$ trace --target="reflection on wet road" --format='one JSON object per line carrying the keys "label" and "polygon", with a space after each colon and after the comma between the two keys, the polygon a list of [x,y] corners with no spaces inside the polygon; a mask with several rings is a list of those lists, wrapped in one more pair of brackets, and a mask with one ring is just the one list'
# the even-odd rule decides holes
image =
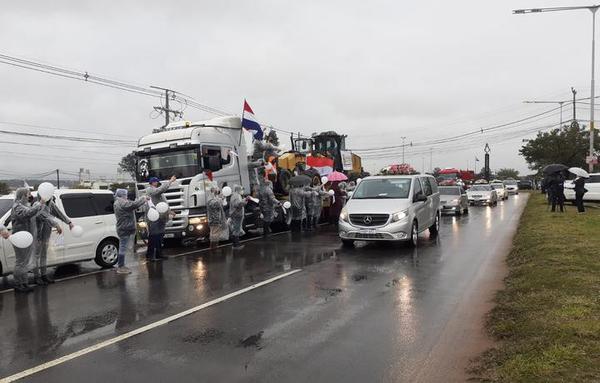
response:
{"label": "reflection on wet road", "polygon": [[467,293],[478,287],[474,282],[490,257],[503,256],[496,251],[509,239],[525,199],[522,195],[494,207],[473,208],[467,217],[443,217],[441,234],[436,239],[422,234],[418,249],[413,250],[399,244],[377,243],[358,243],[355,248],[342,248],[333,228],[324,226],[319,233],[283,234],[248,242],[243,250],[235,252],[228,246],[212,252],[199,251],[161,263],[137,264],[129,277],[106,272],[61,282],[28,295],[0,294],[0,377],[7,376],[74,352],[290,270],[301,268],[301,272],[243,294],[147,332],[27,377],[28,381],[254,381],[413,381],[422,374],[425,362]]}

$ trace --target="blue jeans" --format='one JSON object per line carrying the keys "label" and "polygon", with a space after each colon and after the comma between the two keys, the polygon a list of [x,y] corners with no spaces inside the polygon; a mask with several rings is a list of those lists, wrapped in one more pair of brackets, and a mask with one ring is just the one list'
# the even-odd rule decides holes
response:
{"label": "blue jeans", "polygon": [[127,252],[132,248],[135,241],[135,233],[127,236],[119,237],[119,241],[118,262],[117,260],[118,267],[125,267],[125,257]]}

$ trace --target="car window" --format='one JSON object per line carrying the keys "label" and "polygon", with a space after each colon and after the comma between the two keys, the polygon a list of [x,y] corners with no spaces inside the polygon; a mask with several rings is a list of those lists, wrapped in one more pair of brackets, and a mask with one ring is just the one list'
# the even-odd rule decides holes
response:
{"label": "car window", "polygon": [[422,189],[421,184],[418,178],[415,178],[414,187],[413,196],[416,196],[422,193]]}
{"label": "car window", "polygon": [[114,213],[114,198],[112,194],[93,194],[93,200],[94,206],[98,215],[108,215]]}
{"label": "car window", "polygon": [[11,210],[14,201],[10,199],[0,199],[0,218],[4,216],[9,210]]}
{"label": "car window", "polygon": [[431,184],[428,177],[426,179],[425,177],[420,179],[422,184],[423,190],[426,196],[429,196],[433,194],[433,190],[432,189]]}
{"label": "car window", "polygon": [[427,180],[429,180],[430,184],[432,188],[433,193],[438,193],[438,186],[437,182],[434,178],[428,177]]}
{"label": "car window", "polygon": [[69,194],[61,195],[62,204],[63,204],[66,215],[71,218],[77,218],[93,216],[97,215],[92,200],[92,193],[78,193],[76,194]]}
{"label": "car window", "polygon": [[600,183],[600,175],[590,175],[590,177],[588,181],[587,179],[587,183]]}

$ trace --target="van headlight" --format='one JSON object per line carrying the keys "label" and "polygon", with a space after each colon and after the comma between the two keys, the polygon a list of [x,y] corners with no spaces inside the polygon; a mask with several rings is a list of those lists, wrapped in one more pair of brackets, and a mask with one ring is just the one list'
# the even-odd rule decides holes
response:
{"label": "van headlight", "polygon": [[392,222],[397,222],[402,220],[406,218],[407,216],[408,215],[406,210],[404,211],[402,211],[392,214]]}
{"label": "van headlight", "polygon": [[339,217],[341,221],[348,222],[348,213],[346,209],[344,207],[341,212]]}

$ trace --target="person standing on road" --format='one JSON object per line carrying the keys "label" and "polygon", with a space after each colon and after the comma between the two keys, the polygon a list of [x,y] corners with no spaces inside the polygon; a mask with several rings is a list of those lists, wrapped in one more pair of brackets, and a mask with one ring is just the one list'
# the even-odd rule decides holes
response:
{"label": "person standing on road", "polygon": [[210,233],[210,249],[217,249],[220,240],[227,237],[227,233],[224,232],[228,229],[226,223],[226,218],[223,206],[223,199],[219,196],[220,190],[215,184],[210,189],[211,197],[207,203],[207,214]]}
{"label": "person standing on road", "polygon": [[305,191],[304,186],[294,186],[290,191],[289,195],[291,206],[292,219],[291,226],[291,230],[294,232],[300,232],[302,229],[303,223],[307,218],[306,203],[306,199],[311,197],[312,193],[311,191]]}
{"label": "person standing on road", "polygon": [[583,202],[583,198],[587,190],[585,187],[585,179],[582,177],[578,177],[573,181],[575,194],[575,199],[578,211],[578,213],[583,213],[585,212],[585,208]]}
{"label": "person standing on road", "polygon": [[245,214],[245,207],[248,201],[242,197],[243,190],[240,185],[234,185],[232,194],[230,198],[229,206],[230,224],[230,230],[234,249],[239,249],[243,248],[239,240],[245,233],[243,229],[243,222]]}
{"label": "person standing on road", "polygon": [[117,265],[117,273],[122,274],[131,274],[130,269],[125,266],[125,258],[127,253],[133,251],[136,235],[136,225],[135,210],[144,205],[151,197],[141,197],[135,201],[127,200],[128,193],[127,189],[117,189],[115,193],[114,210],[116,221],[116,231],[119,238],[119,245]]}
{"label": "person standing on road", "polygon": [[46,204],[44,208],[36,218],[36,222],[37,234],[35,238],[33,255],[34,259],[34,276],[35,284],[43,286],[54,282],[53,279],[47,276],[47,254],[52,228],[56,229],[59,235],[62,234],[62,229],[57,219],[68,225],[71,231],[74,226],[70,219],[57,207],[53,200],[49,200]]}
{"label": "person standing on road", "polygon": [[329,222],[336,225],[338,224],[340,214],[345,202],[347,195],[346,191],[341,189],[338,182],[332,182],[330,190],[334,190],[334,200],[332,205],[329,211]]}
{"label": "person standing on road", "polygon": [[315,230],[317,229],[322,210],[323,204],[323,200],[330,195],[324,190],[322,185],[317,184],[313,187],[312,192],[309,216],[310,216],[308,226]]}
{"label": "person standing on road", "polygon": [[258,193],[259,203],[259,208],[262,216],[263,224],[263,234],[264,236],[268,235],[271,230],[270,227],[274,219],[275,215],[275,209],[281,204],[276,198],[274,194],[271,181],[261,178],[260,185]]}
{"label": "person standing on road", "polygon": [[[160,215],[158,220],[153,222],[149,221],[147,223],[148,231],[149,235],[146,259],[152,261],[169,259],[161,255],[166,224],[169,219],[170,211]],[[172,176],[169,181],[161,185],[160,180],[156,177],[149,178],[149,186],[146,190],[146,194],[150,199],[152,206],[156,206],[160,202],[168,203],[164,194],[176,180],[176,176]]]}
{"label": "person standing on road", "polygon": [[[36,239],[36,216],[41,212],[45,205],[43,200],[31,206],[30,201],[31,194],[28,188],[24,187],[17,189],[14,203],[12,209],[11,218],[13,234],[23,231],[27,231]],[[32,249],[32,245],[26,248],[19,248],[13,245],[15,254],[15,265],[14,270],[15,292],[30,292],[34,289],[28,285],[27,276]]]}

